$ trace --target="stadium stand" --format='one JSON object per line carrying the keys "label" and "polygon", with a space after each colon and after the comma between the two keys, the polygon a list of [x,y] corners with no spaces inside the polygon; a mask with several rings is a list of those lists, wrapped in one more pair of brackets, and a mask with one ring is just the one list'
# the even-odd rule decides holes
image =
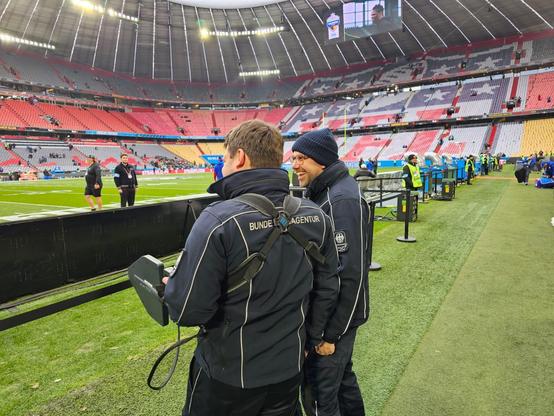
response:
{"label": "stadium stand", "polygon": [[132,118],[141,125],[146,133],[165,135],[175,135],[179,134],[177,128],[170,118],[165,119],[160,115],[164,113],[160,113],[149,110],[145,111],[134,109],[133,112],[125,114],[129,117]]}
{"label": "stadium stand", "polygon": [[[49,129],[54,128],[55,125],[44,118],[45,114],[36,106],[31,104],[27,101],[17,100],[4,100],[2,107],[6,106],[8,108],[14,113],[21,122],[16,126],[25,127],[29,127],[29,126]],[[16,121],[15,117],[12,121]]]}
{"label": "stadium stand", "polygon": [[70,149],[68,144],[63,143],[49,142],[35,142],[31,141],[27,144],[17,144],[13,151],[18,154],[21,158],[28,161],[31,166],[41,171],[45,169],[52,170],[74,171],[86,166],[82,153],[78,152],[75,148]]}
{"label": "stadium stand", "polygon": [[26,160],[21,157],[16,153],[7,149],[0,145],[0,166],[4,173],[10,173],[19,171],[29,166]]}
{"label": "stadium stand", "polygon": [[223,143],[219,142],[202,142],[204,143],[199,143],[198,145],[202,151],[206,154],[213,155],[222,155],[225,153],[225,149]]}
{"label": "stadium stand", "polygon": [[390,136],[390,142],[383,151],[380,155],[380,159],[391,160],[398,160],[402,159],[407,150],[415,138],[416,132],[404,132],[400,133],[394,134]]}
{"label": "stadium stand", "polygon": [[528,109],[537,109],[554,108],[554,103],[553,99],[554,95],[554,72],[548,72],[529,76],[527,91],[527,98],[525,108]]}
{"label": "stadium stand", "polygon": [[492,149],[492,154],[505,153],[507,156],[518,155],[519,153],[523,131],[523,123],[501,123],[498,127],[496,132]]}
{"label": "stadium stand", "polygon": [[[82,143],[75,143],[74,147],[86,156],[93,155],[97,157],[100,164],[103,168],[110,169],[114,169],[119,162],[121,153],[128,152],[116,144],[102,143],[97,143],[89,144],[84,142]],[[130,156],[129,159],[129,163],[133,165],[139,165],[137,158]]]}
{"label": "stadium stand", "polygon": [[69,66],[63,63],[52,63],[51,65],[61,78],[74,88],[78,90],[99,92],[100,93],[110,94],[111,92],[102,77],[85,68],[81,67]]}
{"label": "stadium stand", "polygon": [[220,129],[220,135],[225,135],[233,128],[244,121],[256,118],[257,110],[233,110],[227,111],[224,110],[220,111],[214,111],[213,114],[214,118],[215,126]]}
{"label": "stadium stand", "polygon": [[267,122],[276,126],[279,126],[280,122],[285,119],[292,109],[289,107],[285,107],[285,108],[263,109],[258,110],[257,117],[259,119]]}
{"label": "stadium stand", "polygon": [[126,141],[121,143],[122,147],[133,154],[135,159],[140,160],[142,163],[139,165],[147,165],[157,161],[162,158],[176,159],[177,158],[175,154],[158,144],[146,143],[130,142]]}
{"label": "stadium stand", "polygon": [[196,165],[203,165],[206,163],[204,159],[201,158],[202,153],[199,148],[199,147],[193,144],[186,144],[182,145],[172,144],[163,144],[162,146],[169,151],[187,161]]}
{"label": "stadium stand", "polygon": [[409,154],[414,153],[420,155],[420,156],[435,149],[439,139],[439,135],[443,130],[429,130],[425,131],[417,132],[412,142],[405,152]]}
{"label": "stadium stand", "polygon": [[481,126],[477,127],[468,127],[464,128],[458,127],[451,128],[449,139],[445,140],[438,153],[441,154],[448,154],[461,156],[476,155],[483,151],[485,142],[489,128],[488,126]]}
{"label": "stadium stand", "polygon": [[550,61],[554,55],[554,45],[551,38],[541,39],[533,40],[532,45],[532,50],[530,62],[539,62]]}
{"label": "stadium stand", "polygon": [[43,114],[48,115],[54,118],[58,123],[57,127],[61,129],[76,130],[84,130],[87,128],[84,123],[80,122],[81,114],[77,111],[73,110],[72,112],[68,111],[68,107],[64,107],[57,105],[39,102],[35,104],[36,108],[41,110]]}
{"label": "stadium stand", "polygon": [[524,124],[523,134],[519,150],[517,154],[519,155],[526,156],[542,151],[550,153],[554,151],[554,145],[553,141],[554,133],[554,119],[546,119],[542,120],[534,120],[526,121]]}
{"label": "stadium stand", "polygon": [[7,78],[16,81],[22,80],[47,86],[55,86],[61,88],[67,89],[71,87],[60,78],[46,60],[42,59],[39,63],[35,58],[15,52],[0,51],[0,59],[7,67]]}
{"label": "stadium stand", "polygon": [[377,156],[387,144],[389,140],[389,135],[366,135],[360,136],[348,137],[346,141],[339,148],[339,155],[343,161],[357,162],[362,157],[364,160],[377,158]]}

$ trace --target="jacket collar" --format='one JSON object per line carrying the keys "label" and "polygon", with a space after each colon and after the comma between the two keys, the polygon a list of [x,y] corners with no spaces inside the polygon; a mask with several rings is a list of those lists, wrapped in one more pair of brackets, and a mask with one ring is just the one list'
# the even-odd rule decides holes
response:
{"label": "jacket collar", "polygon": [[289,180],[288,173],[282,169],[261,168],[257,169],[250,169],[236,172],[213,183],[208,187],[208,192],[212,193],[216,193],[225,200],[234,198],[245,193],[252,193],[261,194],[269,197],[274,196],[281,196],[289,193]]}
{"label": "jacket collar", "polygon": [[320,193],[326,189],[331,186],[340,179],[349,176],[349,172],[347,167],[343,162],[339,160],[325,168],[323,172],[316,178],[312,182],[308,187],[307,194],[308,198],[317,198]]}

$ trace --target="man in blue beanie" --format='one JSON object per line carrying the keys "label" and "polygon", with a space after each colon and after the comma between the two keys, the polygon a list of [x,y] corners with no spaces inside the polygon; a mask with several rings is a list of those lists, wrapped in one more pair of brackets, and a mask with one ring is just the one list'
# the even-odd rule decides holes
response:
{"label": "man in blue beanie", "polygon": [[369,207],[361,194],[357,183],[349,174],[348,167],[338,158],[338,147],[330,129],[311,131],[299,137],[292,147],[292,167],[298,177],[300,185],[307,187],[307,197],[318,204],[331,219],[335,241],[339,255],[340,292],[335,312],[331,315],[323,335],[324,342],[311,351],[306,351],[308,355],[304,368],[305,376],[302,397],[305,412],[310,416],[357,416],[364,415],[364,404],[355,374],[352,368],[352,356],[357,328],[368,320],[369,310],[368,263],[368,231]]}

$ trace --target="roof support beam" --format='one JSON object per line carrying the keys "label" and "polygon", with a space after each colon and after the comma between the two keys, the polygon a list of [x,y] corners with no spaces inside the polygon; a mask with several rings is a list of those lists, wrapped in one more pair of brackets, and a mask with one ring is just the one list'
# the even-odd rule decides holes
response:
{"label": "roof support beam", "polygon": [[295,36],[306,58],[313,74],[315,71],[310,59],[297,33],[292,24],[288,18],[288,16],[284,12],[282,8],[278,2],[276,5],[279,9],[289,25]]}
{"label": "roof support beam", "polygon": [[[249,34],[248,39],[249,43],[251,48],[258,71],[260,71],[261,70],[257,56],[251,39],[251,37]],[[243,26],[245,31],[247,30],[244,20],[241,13],[240,14],[240,9],[237,9],[238,14]]]}
{"label": "roof support beam", "polygon": [[155,56],[156,34],[156,0],[153,0],[153,8],[152,35],[153,38],[152,43],[152,79],[156,78],[155,77]]}
{"label": "roof support beam", "polygon": [[390,32],[388,34],[393,41],[396,45],[402,54],[403,56],[407,56],[406,55],[403,50],[400,46],[398,42],[396,40],[392,35]]}
{"label": "roof support beam", "polygon": [[[309,6],[313,12],[322,25],[324,25],[324,22],[308,0],[304,0]],[[335,44],[336,47],[343,60],[346,65],[350,65],[349,64],[344,55],[341,49],[338,44]]]}
{"label": "roof support beam", "polygon": [[[121,31],[122,19],[120,19],[118,25],[118,29],[116,41],[116,45],[114,55],[113,67],[112,72],[115,72],[116,70],[117,57],[119,48],[119,44],[120,36]],[[125,4],[126,0],[123,0],[120,13],[121,12],[122,14],[124,11]],[[138,25],[138,23],[135,24]]]}
{"label": "roof support beam", "polygon": [[[201,37],[201,44],[203,53],[204,63],[205,63],[207,79],[208,83],[210,83],[210,76],[206,53],[204,40]],[[200,19],[199,17],[198,8],[196,7],[194,7],[196,15],[197,21],[201,20]]]}
{"label": "roof support beam", "polygon": [[[295,75],[295,76],[299,76],[298,75],[297,71],[293,62],[280,32],[276,33],[278,34],[279,38],[288,58],[292,68]],[[273,19],[266,6],[263,6],[266,13],[274,26],[275,26],[275,23]]]}
{"label": "roof support beam", "polygon": [[76,43],[78,36],[79,31],[83,17],[84,13],[84,10],[82,10],[80,16],[76,31],[74,38],[72,47],[69,60],[71,63]]}
{"label": "roof support beam", "polygon": [[315,36],[308,24],[292,0],[289,0],[289,3],[292,5],[296,12],[300,17],[303,22],[310,33],[313,39],[320,51],[320,52],[324,59],[328,67],[328,69],[331,69],[331,66],[327,58]]}
{"label": "roof support beam", "polygon": [[501,11],[492,3],[488,0],[485,0],[487,4],[496,10],[499,14],[505,18],[505,20],[509,22],[512,27],[514,27],[519,34],[522,34],[521,30]]}
{"label": "roof support beam", "polygon": [[463,4],[462,4],[460,0],[456,0],[456,2],[468,12],[489,34],[492,38],[492,39],[496,39],[496,38],[492,32],[482,23],[480,19]]}
{"label": "roof support beam", "polygon": [[[277,66],[274,56],[266,36],[263,37],[267,47],[275,69],[279,69]],[[250,10],[255,20],[260,28],[262,27],[256,14],[253,8],[250,8]],[[280,78],[280,73],[278,77]]]}
{"label": "roof support beam", "polygon": [[8,1],[5,6],[0,16],[0,21],[1,21],[5,14],[11,2],[11,0],[8,0]]}
{"label": "roof support beam", "polygon": [[387,59],[381,49],[375,41],[372,36],[369,36],[369,38],[374,45],[377,49],[383,59],[385,60]]}
{"label": "roof support beam", "polygon": [[173,58],[172,37],[172,22],[171,17],[170,2],[167,2],[167,9],[169,20],[168,28],[169,44],[170,67],[170,78],[172,82],[174,79]]}
{"label": "roof support beam", "polygon": [[425,22],[429,28],[436,36],[446,48],[448,46],[442,38],[436,31],[429,23],[411,4],[408,0],[404,0],[407,5],[419,16],[421,20]]}
{"label": "roof support beam", "polygon": [[[228,77],[226,69],[226,67],[219,37],[216,36],[217,41],[221,59],[222,64],[224,73],[225,81],[228,82]],[[209,9],[214,29],[214,31],[218,31],[215,21],[212,9],[211,8]]]}
{"label": "roof support beam", "polygon": [[[243,72],[242,60],[239,52],[235,37],[232,37],[232,39],[235,49],[237,55],[239,72]],[[223,11],[225,17],[227,29],[230,31],[232,30],[230,22],[227,14],[225,9],[221,10]],[[244,77],[243,79],[243,83],[247,82],[246,81]]]}
{"label": "roof support beam", "polygon": [[[136,62],[137,52],[138,40],[138,36],[140,25],[140,23],[137,23],[136,27],[135,38],[134,52],[133,65],[133,78],[136,74]],[[139,19],[140,19],[142,2],[141,4],[139,1],[138,6],[138,10],[137,14]]]}
{"label": "roof support beam", "polygon": [[[104,15],[102,15],[100,21],[99,27],[96,39],[94,52],[92,64],[92,68],[96,67],[95,66],[95,62],[97,54],[98,45],[99,43],[99,39],[102,28],[104,17]],[[106,8],[107,2],[109,0],[105,0],[104,3],[104,9]]]}
{"label": "roof support beam", "polygon": [[404,26],[416,41],[423,51],[426,52],[426,49],[415,35],[409,27],[404,21],[403,24]]}
{"label": "roof support beam", "polygon": [[184,7],[185,6],[181,5],[182,16],[183,22],[183,27],[185,39],[185,45],[187,60],[188,67],[189,81],[192,82],[191,66],[189,49],[188,40],[188,32],[186,26],[186,22],[184,10]]}
{"label": "roof support beam", "polygon": [[[59,20],[60,15],[66,0],[63,0],[61,6],[59,7],[57,15],[49,38],[48,44],[51,44],[54,32],[57,26],[57,24]],[[48,48],[43,55],[46,57],[48,53]],[[0,19],[1,21],[1,17]]]}
{"label": "roof support beam", "polygon": [[531,6],[524,0],[519,0],[534,13],[551,29],[553,29],[553,27],[549,22],[545,20],[543,16],[540,14]]}
{"label": "roof support beam", "polygon": [[[28,28],[35,13],[40,0],[37,0],[33,9],[30,16],[23,33],[21,37],[22,37],[24,40],[28,29]],[[18,48],[18,50],[21,46],[21,43],[19,43]]]}
{"label": "roof support beam", "polygon": [[472,43],[471,41],[455,22],[432,0],[429,0],[432,5],[442,14],[446,17],[449,22],[460,32],[467,42],[468,43]]}

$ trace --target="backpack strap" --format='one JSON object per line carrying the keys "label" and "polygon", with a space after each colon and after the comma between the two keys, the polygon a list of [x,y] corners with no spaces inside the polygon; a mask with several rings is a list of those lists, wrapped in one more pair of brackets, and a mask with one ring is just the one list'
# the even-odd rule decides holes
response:
{"label": "backpack strap", "polygon": [[228,279],[228,294],[248,283],[259,273],[266,261],[271,249],[279,237],[283,234],[288,233],[296,242],[302,246],[309,256],[321,264],[325,264],[325,258],[319,251],[317,245],[313,242],[307,240],[295,229],[290,227],[290,220],[298,211],[301,205],[301,199],[287,195],[284,201],[283,211],[278,210],[272,202],[267,197],[257,194],[243,194],[235,199],[253,208],[262,214],[273,219],[273,230],[260,251],[250,255],[235,269],[230,271]]}

